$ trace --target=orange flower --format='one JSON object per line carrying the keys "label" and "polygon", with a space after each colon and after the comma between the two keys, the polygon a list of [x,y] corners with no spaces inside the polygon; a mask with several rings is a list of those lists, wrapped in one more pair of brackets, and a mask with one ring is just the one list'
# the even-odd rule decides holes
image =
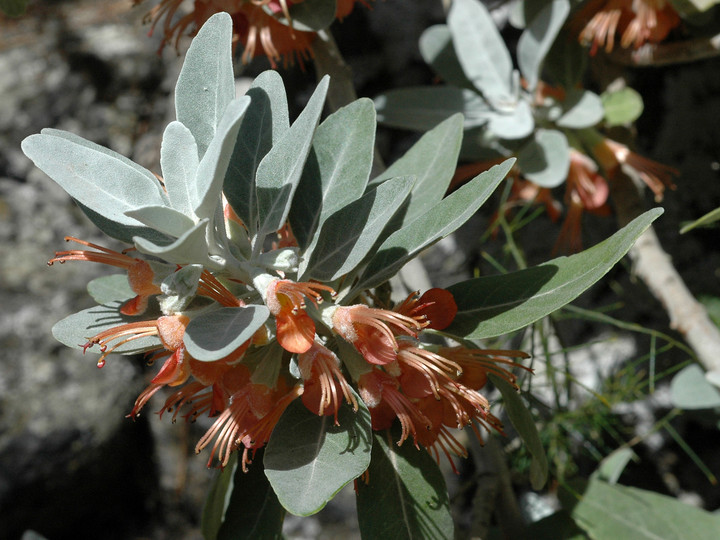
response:
{"label": "orange flower", "polygon": [[417,332],[425,326],[413,318],[388,310],[372,308],[361,304],[350,306],[339,306],[332,315],[332,322],[334,331],[356,347],[366,361],[372,364],[381,365],[395,361],[398,347],[394,334],[407,335],[417,337]]}
{"label": "orange flower", "polygon": [[411,293],[402,303],[395,307],[394,311],[403,315],[413,318],[419,322],[425,323],[425,327],[437,330],[441,330],[447,328],[453,321],[457,312],[457,305],[451,293],[445,289],[439,288],[431,288],[419,297],[419,291]]}
{"label": "orange flower", "polygon": [[64,241],[73,241],[98,251],[80,250],[59,251],[55,253],[55,257],[48,261],[48,265],[52,266],[55,262],[63,263],[70,260],[78,260],[96,262],[125,269],[128,273],[128,280],[131,288],[138,296],[126,302],[120,310],[122,314],[130,316],[140,315],[146,311],[149,297],[161,293],[160,287],[154,283],[155,275],[153,270],[148,262],[141,259],[131,257],[122,252],[117,252],[73,237],[67,236]]}
{"label": "orange flower", "polygon": [[644,157],[631,151],[627,146],[607,138],[603,138],[595,144],[592,150],[596,159],[609,175],[614,175],[623,164],[636,172],[643,181],[653,192],[657,202],[662,200],[665,188],[676,189],[671,177],[680,174],[677,170]]}
{"label": "orange flower", "polygon": [[582,44],[591,46],[590,54],[594,55],[602,46],[609,53],[613,51],[616,34],[622,34],[620,42],[622,47],[627,48],[632,45],[636,49],[646,43],[657,43],[665,39],[671,30],[680,24],[680,18],[667,0],[591,0],[578,13],[575,18],[576,23],[585,25],[579,33],[579,40]]}
{"label": "orange flower", "polygon": [[275,279],[268,284],[266,299],[267,307],[276,318],[277,337],[278,343],[286,350],[293,353],[303,353],[309,350],[315,339],[315,325],[313,320],[305,311],[305,297],[309,298],[312,303],[316,305],[324,301],[318,291],[326,291],[335,296],[335,292],[331,287],[317,283],[305,282],[296,283],[290,280]]}
{"label": "orange flower", "polygon": [[302,395],[302,401],[310,411],[320,416],[325,415],[334,415],[336,425],[338,425],[337,413],[341,404],[341,394],[346,400],[357,411],[358,405],[350,386],[340,368],[340,362],[336,355],[321,344],[316,340],[308,351],[299,355],[298,364],[301,376],[304,382],[304,391]]}

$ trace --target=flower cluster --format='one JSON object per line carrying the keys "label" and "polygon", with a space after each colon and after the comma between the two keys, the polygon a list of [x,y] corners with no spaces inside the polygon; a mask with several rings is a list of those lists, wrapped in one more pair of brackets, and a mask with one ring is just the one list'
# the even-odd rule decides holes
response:
{"label": "flower cluster", "polygon": [[[194,34],[214,13],[227,12],[232,16],[234,24],[233,44],[243,46],[242,61],[247,64],[255,55],[266,56],[274,68],[281,62],[287,64],[297,60],[301,63],[312,56],[311,45],[316,36],[315,32],[294,27],[291,9],[293,5],[301,4],[304,0],[193,0],[192,11],[179,17],[177,13],[181,8],[182,0],[161,0],[159,4],[153,7],[146,16],[146,20],[152,21],[151,33],[163,19],[162,29],[164,34],[163,45],[174,41],[176,47],[181,36],[187,33]],[[335,18],[342,19],[352,11],[357,0],[337,0]],[[140,4],[145,0],[134,0],[134,4]]]}

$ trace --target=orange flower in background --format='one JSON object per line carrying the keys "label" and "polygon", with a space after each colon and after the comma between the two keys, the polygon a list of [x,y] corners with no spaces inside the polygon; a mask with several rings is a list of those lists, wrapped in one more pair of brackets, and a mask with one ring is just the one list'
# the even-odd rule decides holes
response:
{"label": "orange flower in background", "polygon": [[621,36],[620,43],[623,48],[638,48],[646,43],[657,43],[665,39],[671,30],[679,25],[681,20],[668,0],[591,0],[575,15],[575,26],[583,26],[579,33],[579,40],[582,44],[591,46],[590,54],[594,56],[599,48],[604,48],[609,54],[613,50],[617,35]]}

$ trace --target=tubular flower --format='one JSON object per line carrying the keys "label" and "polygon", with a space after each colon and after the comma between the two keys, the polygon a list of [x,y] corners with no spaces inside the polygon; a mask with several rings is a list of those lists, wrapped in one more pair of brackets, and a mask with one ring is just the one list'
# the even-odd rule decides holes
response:
{"label": "tubular flower", "polygon": [[642,180],[653,192],[657,202],[662,200],[665,188],[675,189],[676,187],[672,180],[673,176],[679,175],[679,171],[671,167],[659,163],[632,152],[627,146],[607,138],[602,138],[592,149],[594,155],[600,165],[611,175],[615,175],[620,166],[624,165],[635,171]]}
{"label": "tubular flower", "polygon": [[590,54],[595,55],[598,49],[604,47],[608,53],[613,51],[616,35],[621,34],[620,44],[625,48],[632,46],[636,49],[648,42],[657,43],[665,39],[671,30],[680,24],[680,18],[667,0],[591,0],[575,16],[576,25],[585,25],[579,33],[579,42],[591,47]]}
{"label": "tubular flower", "polygon": [[347,381],[340,368],[340,362],[337,356],[316,340],[308,351],[299,355],[298,364],[301,376],[304,382],[304,391],[302,395],[302,401],[309,410],[320,416],[325,415],[335,415],[335,425],[339,425],[337,415],[341,402],[341,395],[353,406],[354,410],[358,411],[358,404]]}
{"label": "tubular flower", "polygon": [[309,299],[316,306],[324,300],[318,291],[325,291],[335,296],[335,292],[331,287],[317,283],[295,282],[288,280],[275,279],[268,284],[267,295],[267,307],[276,318],[277,336],[278,343],[286,350],[293,353],[303,353],[309,350],[315,339],[315,324],[313,320],[305,311],[305,298]]}
{"label": "tubular flower", "polygon": [[424,324],[419,323],[416,319],[388,310],[372,308],[361,304],[357,305],[338,307],[332,316],[332,323],[334,331],[355,346],[356,348],[369,363],[379,365],[387,364],[396,360],[398,345],[395,334],[417,337],[417,332],[423,328]]}
{"label": "tubular flower", "polygon": [[419,296],[419,291],[410,294],[402,303],[395,307],[394,311],[400,314],[413,318],[421,323],[426,323],[425,327],[437,330],[442,330],[448,327],[454,319],[458,309],[453,296],[450,292],[445,289],[439,288],[432,288],[427,291],[421,296]]}
{"label": "tubular flower", "polygon": [[516,376],[501,365],[519,368],[532,373],[531,369],[508,358],[519,358],[526,359],[530,357],[527,353],[517,350],[505,350],[473,349],[457,346],[459,347],[442,347],[438,349],[437,354],[460,366],[461,373],[457,378],[457,382],[474,390],[481,390],[487,382],[487,374],[492,373],[502,378],[512,385],[516,387]]}
{"label": "tubular flower", "polygon": [[71,260],[75,260],[96,262],[125,269],[128,273],[128,281],[132,290],[136,293],[136,297],[126,302],[121,309],[121,313],[130,316],[141,315],[146,311],[149,297],[161,293],[160,287],[154,283],[155,274],[149,263],[141,259],[131,257],[122,252],[118,252],[73,237],[67,236],[64,241],[72,241],[96,250],[97,251],[83,250],[72,250],[56,252],[54,257],[47,262],[50,267],[56,262],[63,263]]}

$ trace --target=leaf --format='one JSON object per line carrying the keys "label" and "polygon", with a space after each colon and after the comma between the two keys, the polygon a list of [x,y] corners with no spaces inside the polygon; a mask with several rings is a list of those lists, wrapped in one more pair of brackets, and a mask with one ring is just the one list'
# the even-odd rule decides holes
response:
{"label": "leaf", "polygon": [[251,98],[251,104],[244,115],[225,177],[223,188],[229,203],[248,229],[252,236],[256,231],[258,219],[257,199],[255,185],[257,169],[259,164],[272,147],[289,128],[287,100],[282,80],[277,72],[269,70],[260,74],[253,82],[246,95]]}
{"label": "leaf", "polygon": [[28,1],[29,0],[0,0],[0,11],[11,17],[18,17],[24,14]]}
{"label": "leaf", "polygon": [[534,118],[530,105],[527,101],[521,100],[509,106],[497,111],[488,111],[485,115],[487,122],[487,128],[494,136],[512,140],[521,139],[531,134],[535,126]]}
{"label": "leaf", "polygon": [[455,0],[450,9],[447,20],[451,32],[455,50],[466,76],[485,97],[492,102],[507,101],[511,91],[512,60],[502,37],[489,13],[482,3],[477,0]]}
{"label": "leaf", "polygon": [[328,87],[329,77],[325,76],[317,87],[304,110],[290,128],[265,156],[258,166],[256,181],[259,222],[259,238],[263,239],[266,235],[279,229],[285,224],[293,196],[301,177],[323,106]]}
{"label": "leaf", "polygon": [[194,203],[192,196],[199,161],[197,144],[192,134],[188,128],[178,121],[172,121],[166,128],[163,135],[161,149],[161,167],[163,174],[163,179],[171,205],[175,210],[188,216],[192,216]]}
{"label": "leaf", "polygon": [[632,246],[637,239],[664,210],[656,208],[641,215],[611,237],[591,248],[569,257],[561,257],[535,267],[502,275],[476,278],[448,287],[458,306],[458,312],[454,321],[444,332],[471,339],[480,339],[498,336],[520,329],[553,312],[573,300],[597,281],[613,267]]}
{"label": "leaf", "polygon": [[684,409],[707,409],[720,407],[720,391],[707,380],[703,371],[698,365],[693,364],[686,367],[675,375],[671,383],[671,399],[673,404],[677,407]]}
{"label": "leaf", "polygon": [[548,3],[537,13],[519,39],[517,49],[518,66],[527,83],[528,90],[532,92],[536,87],[541,75],[543,62],[565,21],[570,11],[570,5],[568,0],[553,0]]}
{"label": "leaf", "polygon": [[[84,345],[93,337],[103,332],[127,323],[137,322],[137,318],[123,315],[118,311],[124,302],[108,302],[108,303],[80,311],[65,318],[55,324],[52,329],[52,334],[58,341],[71,348],[84,351]],[[138,354],[161,346],[160,340],[155,335],[132,340],[116,348],[113,352],[124,354]],[[86,348],[90,352],[98,353],[102,352],[98,346]],[[128,336],[122,336],[118,341],[126,340]],[[153,321],[148,321],[148,326],[152,325]],[[112,342],[107,346],[112,348]]]}
{"label": "leaf", "polygon": [[273,540],[282,538],[282,527],[285,513],[265,475],[262,463],[264,449],[255,450],[252,464],[245,473],[237,463],[238,451],[232,454],[228,465],[216,475],[205,503],[202,518],[202,529],[204,540]]}
{"label": "leaf", "polygon": [[574,34],[566,26],[559,34],[545,58],[544,71],[549,79],[545,82],[551,82],[566,89],[576,88],[581,82],[587,71],[587,66],[589,59],[587,49],[581,46],[577,38],[577,29]]}
{"label": "leaf", "polygon": [[394,127],[422,131],[430,130],[442,122],[459,113],[463,113],[465,129],[486,124],[488,120],[489,107],[482,97],[472,90],[462,89],[450,86],[430,86],[393,89],[376,97],[374,101],[377,112],[378,122]]}
{"label": "leaf", "polygon": [[311,253],[317,241],[316,235],[327,218],[362,196],[368,181],[373,159],[376,123],[373,105],[369,99],[362,98],[335,112],[319,125],[316,131],[309,156],[301,177],[299,187],[292,203],[289,218],[294,235],[300,247],[306,249],[306,257]]}
{"label": "leaf", "polygon": [[556,124],[560,127],[571,129],[582,129],[593,126],[601,121],[605,113],[601,99],[594,93],[586,90],[572,89],[566,93],[566,98],[562,104],[563,111],[560,117],[556,120]]}
{"label": "leaf", "polygon": [[470,90],[474,92],[474,87],[472,83],[466,76],[455,52],[451,32],[447,25],[434,25],[424,31],[419,40],[419,49],[424,60],[443,81],[456,87]]}
{"label": "leaf", "polygon": [[715,538],[720,527],[720,517],[667,496],[636,488],[609,484],[597,479],[591,479],[581,499],[572,511],[572,516],[578,525],[586,531],[594,540],[614,540],[620,538],[631,538],[635,540],[683,540],[693,538]]}
{"label": "leaf", "polygon": [[587,540],[587,537],[570,516],[568,512],[563,509],[548,516],[528,525],[526,530],[528,537],[534,540]]}
{"label": "leaf", "polygon": [[267,13],[274,16],[275,20],[287,26],[291,26],[295,30],[306,32],[316,32],[324,29],[328,27],[334,22],[337,9],[337,0],[305,0],[301,3],[294,4],[288,3],[289,10],[291,21],[282,16],[282,12],[275,14],[268,5],[264,5],[263,8]]}
{"label": "leaf", "polygon": [[449,500],[444,480],[437,464],[424,449],[417,449],[408,440],[401,446],[396,445],[389,430],[373,434],[372,459],[368,470],[369,482],[357,481],[357,508],[360,530],[363,538],[400,540],[404,539],[449,540],[454,539],[454,525],[450,510]]}
{"label": "leaf", "polygon": [[87,290],[89,295],[99,304],[105,304],[115,302],[124,302],[135,297],[137,293],[132,290],[129,284],[127,273],[99,277],[92,280],[87,284]]}
{"label": "leaf", "polygon": [[538,129],[534,134],[532,139],[521,148],[517,154],[519,167],[525,177],[542,187],[552,188],[562,184],[566,180],[569,169],[570,161],[569,147],[567,139],[563,133],[556,130]]}
{"label": "leaf", "polygon": [[153,205],[155,206],[145,206],[126,212],[127,215],[155,230],[176,238],[181,236],[186,232],[195,226],[195,222],[185,214],[170,207]]}
{"label": "leaf", "polygon": [[408,261],[415,257],[420,251],[454,231],[470,218],[492,193],[513,165],[514,160],[510,159],[483,173],[438,203],[426,213],[389,236],[381,245],[376,253],[369,262],[359,281],[345,298],[352,300],[355,295],[363,290],[379,285],[391,277]]}
{"label": "leaf", "polygon": [[250,104],[250,99],[247,95],[229,102],[215,134],[197,168],[197,174],[190,190],[194,213],[200,218],[211,218],[220,200],[223,184],[236,141],[243,116]]}
{"label": "leaf", "polygon": [[318,416],[309,411],[300,400],[296,400],[287,408],[274,429],[266,448],[264,459],[265,472],[281,504],[292,514],[304,516],[314,514],[323,508],[341,488],[362,474],[370,463],[371,451],[371,428],[369,412],[360,398],[356,397],[360,407],[356,414],[345,402],[338,411],[338,425],[334,425],[333,416]]}
{"label": "leaf", "polygon": [[217,264],[209,258],[206,236],[206,231],[208,223],[208,219],[203,219],[192,228],[187,231],[175,241],[167,245],[158,245],[143,238],[136,237],[133,240],[137,249],[142,253],[158,257],[168,262],[178,264],[198,263],[211,268],[216,268]]}
{"label": "leaf", "polygon": [[219,360],[226,357],[251,338],[256,331],[262,326],[269,316],[269,310],[263,305],[250,305],[242,307],[225,307],[199,315],[192,319],[186,328],[183,341],[187,350],[194,359],[207,362]]}
{"label": "leaf", "polygon": [[305,271],[302,275],[303,281],[311,278],[321,281],[333,281],[356,267],[370,251],[387,224],[406,199],[414,183],[414,177],[402,177],[386,181],[356,201],[339,210],[327,219],[317,237],[318,241]]}
{"label": "leaf", "polygon": [[160,245],[165,245],[172,242],[172,238],[151,228],[142,226],[129,226],[113,221],[83,205],[79,202],[75,201],[78,206],[81,210],[100,231],[109,236],[129,244],[133,244],[133,238],[140,237]]}
{"label": "leaf", "polygon": [[57,183],[72,197],[91,210],[100,214],[106,219],[122,225],[137,227],[141,225],[138,221],[125,215],[125,212],[147,205],[166,205],[166,198],[160,184],[152,174],[121,155],[73,135],[61,133],[53,130],[27,137],[22,143],[22,150],[37,166]]}
{"label": "leaf", "polygon": [[231,44],[232,44],[232,18],[226,13],[217,13],[208,19],[192,41],[176,84],[175,95],[176,118],[192,132],[198,147],[198,156],[201,160],[215,135],[217,128],[228,104],[235,96],[235,91]]}
{"label": "leaf", "polygon": [[593,474],[599,479],[607,482],[611,484],[616,484],[627,464],[636,456],[631,448],[623,447],[614,451],[603,459],[598,468]]}
{"label": "leaf", "polygon": [[697,220],[689,224],[682,227],[680,231],[681,235],[693,229],[699,227],[703,227],[720,220],[720,207],[707,213]]}
{"label": "leaf", "polygon": [[532,457],[530,468],[530,480],[533,489],[538,490],[542,489],[547,481],[548,471],[548,462],[535,422],[530,412],[513,386],[497,375],[491,373],[487,375],[503,396],[503,405],[510,420],[525,444]]}
{"label": "leaf", "polygon": [[402,225],[407,224],[429,210],[444,197],[455,171],[463,134],[462,116],[454,115],[423,135],[405,154],[380,175],[371,181],[371,185],[376,185],[391,178],[402,176],[415,176],[416,180],[411,192],[410,202],[403,218]]}

